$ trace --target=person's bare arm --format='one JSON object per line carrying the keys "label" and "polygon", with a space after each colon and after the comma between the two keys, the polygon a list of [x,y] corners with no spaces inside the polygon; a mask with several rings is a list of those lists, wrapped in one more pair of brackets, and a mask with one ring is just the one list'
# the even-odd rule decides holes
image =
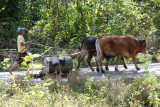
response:
{"label": "person's bare arm", "polygon": [[28,45],[32,43],[31,41],[24,43],[22,42],[20,43],[22,47],[23,46]]}

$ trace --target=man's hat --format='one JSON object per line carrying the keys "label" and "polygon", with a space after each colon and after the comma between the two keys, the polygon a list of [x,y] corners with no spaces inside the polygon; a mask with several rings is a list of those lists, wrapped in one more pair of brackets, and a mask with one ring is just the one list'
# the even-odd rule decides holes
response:
{"label": "man's hat", "polygon": [[20,32],[25,30],[25,28],[18,28],[17,32],[18,30],[19,34]]}

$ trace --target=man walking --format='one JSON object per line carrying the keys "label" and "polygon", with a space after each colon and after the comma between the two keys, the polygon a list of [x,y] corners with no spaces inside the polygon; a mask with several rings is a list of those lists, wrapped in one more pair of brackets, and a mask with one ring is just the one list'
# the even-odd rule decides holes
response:
{"label": "man walking", "polygon": [[[18,36],[17,40],[17,44],[19,56],[18,60],[9,70],[9,71],[12,76],[12,70],[16,67],[23,62],[23,56],[24,58],[27,54],[26,50],[25,45],[28,45],[32,43],[31,41],[27,42],[26,43],[23,36],[25,33],[25,28],[18,28],[19,35]],[[29,62],[25,62],[27,63],[27,68],[28,70],[28,66]]]}

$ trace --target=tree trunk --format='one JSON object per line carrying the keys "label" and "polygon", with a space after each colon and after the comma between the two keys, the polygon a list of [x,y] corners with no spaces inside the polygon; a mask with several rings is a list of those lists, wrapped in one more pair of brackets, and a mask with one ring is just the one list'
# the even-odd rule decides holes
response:
{"label": "tree trunk", "polygon": [[80,11],[82,24],[82,28],[81,31],[82,29],[82,34],[85,35],[86,34],[85,29],[85,22],[84,17],[85,17],[83,13],[82,5],[81,4]]}

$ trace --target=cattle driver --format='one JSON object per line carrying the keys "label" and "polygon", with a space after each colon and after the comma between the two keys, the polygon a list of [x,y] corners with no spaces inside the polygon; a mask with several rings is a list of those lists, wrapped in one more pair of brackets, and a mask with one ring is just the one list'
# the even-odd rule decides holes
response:
{"label": "cattle driver", "polygon": [[[9,71],[12,76],[12,70],[16,67],[23,62],[23,56],[24,58],[27,54],[26,50],[25,45],[28,45],[32,43],[31,41],[27,42],[26,43],[23,36],[25,33],[25,28],[18,28],[18,30],[17,30],[19,34],[17,40],[18,52],[19,56],[18,60],[9,70]],[[29,62],[26,62],[27,66],[27,70],[28,70],[28,66]]]}

